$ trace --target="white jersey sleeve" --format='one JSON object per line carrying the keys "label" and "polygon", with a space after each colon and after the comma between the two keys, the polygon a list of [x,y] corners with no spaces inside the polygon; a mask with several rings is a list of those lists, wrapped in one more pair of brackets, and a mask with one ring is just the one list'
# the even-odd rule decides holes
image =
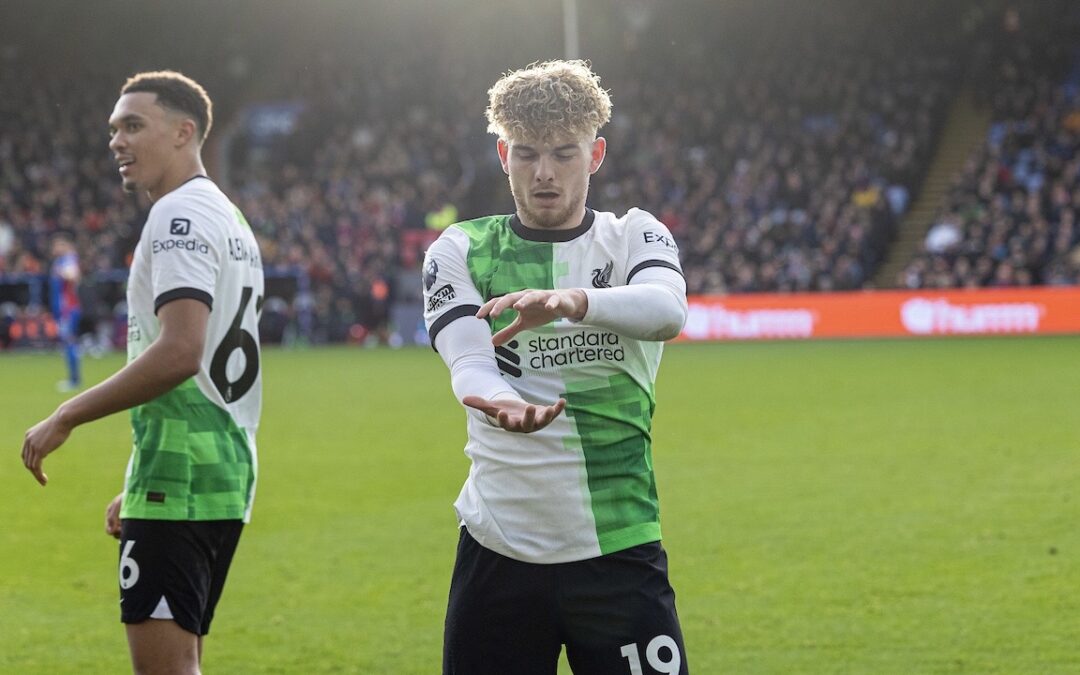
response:
{"label": "white jersey sleeve", "polygon": [[204,213],[197,201],[164,198],[150,211],[146,226],[147,230],[145,239],[150,248],[152,293],[155,313],[166,303],[181,298],[192,298],[203,302],[212,309],[216,284],[221,272],[224,241],[220,218],[214,219],[211,214]]}
{"label": "white jersey sleeve", "polygon": [[683,273],[679,259],[679,249],[668,228],[647,212],[634,208],[629,211],[626,217],[628,222],[627,233],[629,238],[628,249],[626,283],[631,284],[640,272],[654,268],[665,268],[672,271],[681,277]]}
{"label": "white jersey sleeve", "polygon": [[436,339],[441,331],[452,322],[460,318],[474,316],[485,301],[472,279],[467,264],[469,245],[468,237],[461,229],[449,228],[429,247],[425,257],[423,271],[424,299],[424,317],[433,348],[437,348]]}
{"label": "white jersey sleeve", "polygon": [[[487,399],[510,398],[521,400],[516,391],[502,379],[496,364],[489,325],[474,316],[484,301],[472,280],[466,265],[467,242],[457,230],[447,230],[429,249],[425,257],[423,272],[425,307],[425,319],[431,338],[432,345],[443,359],[450,371],[452,388],[459,403],[465,396],[474,395]],[[469,413],[487,422],[486,417],[470,408]]]}

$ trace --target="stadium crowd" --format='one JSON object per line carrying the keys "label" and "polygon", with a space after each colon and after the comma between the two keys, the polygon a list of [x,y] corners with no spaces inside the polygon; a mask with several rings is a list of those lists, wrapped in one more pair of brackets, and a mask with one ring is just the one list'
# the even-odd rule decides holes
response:
{"label": "stadium crowd", "polygon": [[[594,180],[591,206],[618,212],[637,205],[662,219],[680,241],[689,293],[860,289],[869,282],[928,163],[959,73],[960,30],[931,11],[904,12],[881,2],[875,12],[817,13],[807,9],[754,34],[721,46],[708,25],[674,25],[659,13],[618,33],[619,58],[594,58],[606,84],[617,92],[613,121],[604,131],[611,152]],[[257,70],[258,59],[208,52],[205,58],[225,60],[236,66],[205,84],[231,93],[219,104],[213,143],[227,143],[216,172],[259,236],[271,289],[281,297],[266,303],[265,320],[269,339],[411,341],[419,319],[418,262],[426,245],[452,221],[513,209],[482,116],[488,75],[413,40],[388,55],[385,41],[370,50],[305,43]],[[73,234],[84,268],[87,322],[106,323],[122,315],[122,279],[149,203],[121,192],[102,127],[119,85],[115,74],[73,72],[43,81],[27,68],[5,67],[0,76],[0,178],[0,300],[34,305],[17,281],[45,273],[50,235],[61,230]],[[1059,254],[1075,244],[1077,199],[1076,116],[1064,91],[1036,73],[1024,73],[994,97],[996,106],[1023,104],[1024,123],[1004,123],[953,194],[947,221],[988,195],[977,222],[963,221],[968,242],[914,261],[903,276],[905,285],[989,284],[1008,275],[1038,283],[1076,282],[1077,265]],[[240,125],[246,105],[285,100],[300,104],[292,131],[267,140],[256,138]],[[658,59],[653,45],[677,41],[668,58]],[[122,329],[102,330],[119,339]]]}
{"label": "stadium crowd", "polygon": [[992,109],[992,126],[985,143],[974,150],[950,190],[924,242],[922,252],[899,274],[898,285],[909,288],[1000,287],[1043,285],[1074,285],[1080,282],[1080,146],[1080,55],[1067,39],[1048,39],[1046,31],[1028,29],[1016,11],[1005,13],[993,54],[990,84],[983,93]]}
{"label": "stadium crowd", "polygon": [[630,113],[618,118],[608,135],[623,160],[600,179],[601,203],[642,204],[661,218],[682,242],[689,293],[854,289],[863,287],[880,259],[929,155],[946,104],[949,73],[946,64],[928,57],[870,60],[839,56],[822,44],[808,45],[799,59],[763,60],[726,74],[729,85],[697,86],[663,92],[660,97],[674,104],[661,114],[649,114],[648,101],[657,90],[640,86],[621,102]]}

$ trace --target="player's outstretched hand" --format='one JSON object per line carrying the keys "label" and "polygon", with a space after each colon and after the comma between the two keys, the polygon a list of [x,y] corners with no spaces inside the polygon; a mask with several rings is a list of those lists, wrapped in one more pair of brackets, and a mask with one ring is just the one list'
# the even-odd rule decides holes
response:
{"label": "player's outstretched hand", "polygon": [[517,316],[512,323],[493,335],[492,342],[496,347],[506,343],[521,331],[549,323],[558,318],[570,318],[574,320],[582,320],[588,308],[588,299],[582,289],[546,290],[527,289],[491,299],[484,304],[476,314],[477,318],[497,317],[508,308],[517,311]]}
{"label": "player's outstretched hand", "polygon": [[26,432],[22,449],[22,459],[25,466],[42,486],[46,485],[48,479],[42,468],[42,464],[45,457],[60,446],[69,436],[72,429],[61,421],[59,413],[55,412],[47,418],[31,428]]}
{"label": "player's outstretched hand", "polygon": [[465,396],[462,401],[464,405],[477,409],[496,421],[498,425],[505,430],[513,432],[530,433],[544,428],[562,412],[567,402],[563,399],[559,399],[555,404],[547,406],[531,404],[518,400],[507,399],[499,400],[489,400],[476,396]]}
{"label": "player's outstretched hand", "polygon": [[120,538],[121,532],[120,512],[122,505],[123,493],[120,493],[110,502],[105,511],[105,530],[106,534],[118,539]]}

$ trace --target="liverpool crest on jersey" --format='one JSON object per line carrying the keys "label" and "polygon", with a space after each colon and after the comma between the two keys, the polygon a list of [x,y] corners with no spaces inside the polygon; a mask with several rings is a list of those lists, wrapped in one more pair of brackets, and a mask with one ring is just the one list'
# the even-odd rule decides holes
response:
{"label": "liverpool crest on jersey", "polygon": [[613,261],[609,261],[603,268],[596,268],[592,270],[592,286],[595,288],[611,288],[610,280],[613,269]]}

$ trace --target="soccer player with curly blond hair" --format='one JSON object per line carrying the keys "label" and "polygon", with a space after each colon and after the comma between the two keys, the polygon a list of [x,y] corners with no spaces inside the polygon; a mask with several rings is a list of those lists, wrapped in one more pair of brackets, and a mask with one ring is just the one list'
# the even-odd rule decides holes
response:
{"label": "soccer player with curly blond hair", "polygon": [[449,367],[453,392],[467,410],[469,474],[455,505],[461,527],[444,632],[444,675],[554,675],[563,644],[573,672],[585,675],[687,674],[688,665],[661,537],[651,438],[656,376],[665,340],[678,336],[687,316],[686,290],[676,244],[666,227],[650,214],[635,208],[622,216],[587,208],[588,183],[605,158],[607,141],[596,133],[611,117],[611,100],[587,62],[550,60],[507,74],[490,89],[487,117],[517,207],[514,214],[473,219],[448,228],[427,252],[424,266],[425,318],[433,346]]}

